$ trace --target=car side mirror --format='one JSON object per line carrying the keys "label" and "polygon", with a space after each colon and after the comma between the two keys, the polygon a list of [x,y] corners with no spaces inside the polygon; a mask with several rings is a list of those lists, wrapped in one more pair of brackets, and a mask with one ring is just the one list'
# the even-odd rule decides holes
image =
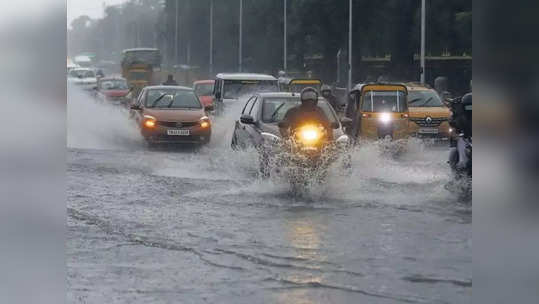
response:
{"label": "car side mirror", "polygon": [[135,104],[136,105],[133,105],[129,108],[132,110],[137,110],[137,111],[142,109],[140,106]]}
{"label": "car side mirror", "polygon": [[214,106],[213,105],[212,105],[205,106],[204,110],[209,112],[214,110]]}
{"label": "car side mirror", "polygon": [[222,96],[220,92],[216,92],[215,94],[215,98],[217,99],[221,99],[221,95]]}
{"label": "car side mirror", "polygon": [[350,127],[352,124],[353,120],[347,117],[342,117],[340,121],[343,126],[346,127]]}
{"label": "car side mirror", "polygon": [[254,118],[250,115],[246,114],[242,114],[244,115],[241,115],[240,119],[241,123],[246,124],[254,124]]}

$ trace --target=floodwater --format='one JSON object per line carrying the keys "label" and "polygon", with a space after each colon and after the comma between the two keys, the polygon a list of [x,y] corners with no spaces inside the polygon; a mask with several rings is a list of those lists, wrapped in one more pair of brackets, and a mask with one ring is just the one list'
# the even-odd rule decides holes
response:
{"label": "floodwater", "polygon": [[208,147],[149,150],[123,110],[99,104],[77,92],[70,92],[68,101],[67,238],[68,302],[75,303],[414,303],[470,303],[472,291],[472,209],[470,203],[462,202],[443,187],[450,179],[447,147],[427,147],[418,141],[407,142],[404,153],[397,156],[382,152],[387,145],[380,143],[363,144],[352,152],[352,175],[342,174],[337,168],[331,170],[326,183],[309,189],[300,195],[293,193],[287,181],[257,178],[257,156],[255,151],[232,151],[229,146],[235,110],[214,122],[213,142]]}

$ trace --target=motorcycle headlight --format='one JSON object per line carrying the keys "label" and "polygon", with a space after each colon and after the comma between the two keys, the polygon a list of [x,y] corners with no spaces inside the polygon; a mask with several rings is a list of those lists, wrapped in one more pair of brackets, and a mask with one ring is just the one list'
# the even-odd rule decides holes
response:
{"label": "motorcycle headlight", "polygon": [[388,113],[382,113],[379,118],[379,120],[383,123],[389,123],[392,119],[390,114]]}
{"label": "motorcycle headlight", "polygon": [[306,144],[312,144],[317,143],[320,139],[322,134],[318,128],[309,126],[308,126],[301,128],[298,133],[299,140],[303,143]]}

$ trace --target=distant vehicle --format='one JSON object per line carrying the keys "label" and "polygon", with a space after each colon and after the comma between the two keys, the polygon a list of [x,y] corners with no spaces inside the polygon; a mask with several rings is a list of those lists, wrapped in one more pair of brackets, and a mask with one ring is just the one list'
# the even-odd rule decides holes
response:
{"label": "distant vehicle", "polygon": [[206,112],[212,110],[211,107],[203,107],[193,90],[190,88],[178,86],[149,86],[144,88],[136,101],[131,107],[131,116],[134,117],[140,127],[141,133],[149,144],[191,143],[196,144],[205,144],[209,142],[211,137],[211,123]]}
{"label": "distant vehicle", "polygon": [[[282,121],[288,110],[301,104],[300,94],[284,92],[275,92],[273,93],[258,93],[249,98],[242,110],[240,118],[235,123],[231,146],[236,149],[241,148],[256,147],[260,154],[260,169],[262,173],[267,174],[269,160],[277,151],[267,151],[273,146],[281,143],[282,139],[278,124]],[[333,144],[342,145],[346,146],[350,144],[350,140],[343,130],[343,125],[347,125],[352,121],[348,118],[344,118],[340,121],[330,104],[324,98],[319,98],[318,105],[324,112],[330,121],[333,128],[332,132]]]}
{"label": "distant vehicle", "polygon": [[409,130],[410,134],[416,136],[423,138],[429,138],[441,140],[448,140],[450,136],[449,118],[451,113],[449,108],[443,103],[441,98],[435,90],[422,84],[414,83],[407,83],[408,95],[408,102],[410,119]]}
{"label": "distant vehicle", "polygon": [[157,85],[161,83],[160,75],[161,69],[161,62],[162,60],[160,50],[153,48],[135,48],[133,49],[127,49],[122,52],[122,59],[121,63],[122,71],[122,75],[127,81],[130,87],[133,87],[135,96],[137,96],[144,86]]}
{"label": "distant vehicle", "polygon": [[322,81],[318,79],[295,79],[282,77],[278,79],[280,88],[280,91],[287,92],[293,92],[300,93],[303,89],[307,87],[311,87],[315,88],[319,93],[322,85]]}
{"label": "distant vehicle", "polygon": [[353,117],[354,124],[352,128],[352,136],[355,138],[359,137],[365,139],[384,139],[389,137],[391,139],[399,139],[406,138],[409,134],[408,128],[409,120],[409,115],[407,97],[408,92],[406,86],[401,84],[371,83],[373,84],[362,84],[358,85],[350,92],[354,99],[353,102],[359,106],[354,110]]}
{"label": "distant vehicle", "polygon": [[279,92],[278,80],[274,77],[270,75],[242,73],[224,73],[216,75],[214,90],[214,94],[217,111],[219,112],[223,111],[226,104],[234,103],[243,97],[247,97],[259,92]]}
{"label": "distant vehicle", "polygon": [[97,82],[96,74],[94,69],[88,68],[74,68],[69,71],[68,76],[68,83],[73,84],[85,90],[93,90],[96,88]]}
{"label": "distant vehicle", "polygon": [[126,79],[121,77],[116,77],[104,77],[99,79],[97,85],[97,89],[96,96],[99,100],[110,104],[117,105],[127,105],[128,101],[127,97],[130,92]]}
{"label": "distant vehicle", "polygon": [[215,80],[198,80],[200,81],[195,81],[193,84],[193,88],[195,92],[195,93],[199,98],[205,108],[207,106],[213,105],[213,92],[214,88]]}

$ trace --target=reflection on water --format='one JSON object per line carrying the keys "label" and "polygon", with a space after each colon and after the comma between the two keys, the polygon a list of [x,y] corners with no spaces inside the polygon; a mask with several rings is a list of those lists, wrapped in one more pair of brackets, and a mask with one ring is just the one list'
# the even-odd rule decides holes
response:
{"label": "reflection on water", "polygon": [[[308,265],[314,269],[319,269],[320,265],[328,260],[327,251],[322,247],[327,229],[327,217],[318,213],[316,214],[310,210],[294,210],[289,217],[284,218],[285,238],[288,241],[294,255],[294,258]],[[311,272],[300,271],[296,272],[288,273],[279,278],[283,282],[290,284],[291,287],[306,286],[313,286],[322,283],[322,278],[320,274]],[[309,294],[308,289],[298,289],[292,288],[280,293],[278,297],[278,303],[314,303]]]}

